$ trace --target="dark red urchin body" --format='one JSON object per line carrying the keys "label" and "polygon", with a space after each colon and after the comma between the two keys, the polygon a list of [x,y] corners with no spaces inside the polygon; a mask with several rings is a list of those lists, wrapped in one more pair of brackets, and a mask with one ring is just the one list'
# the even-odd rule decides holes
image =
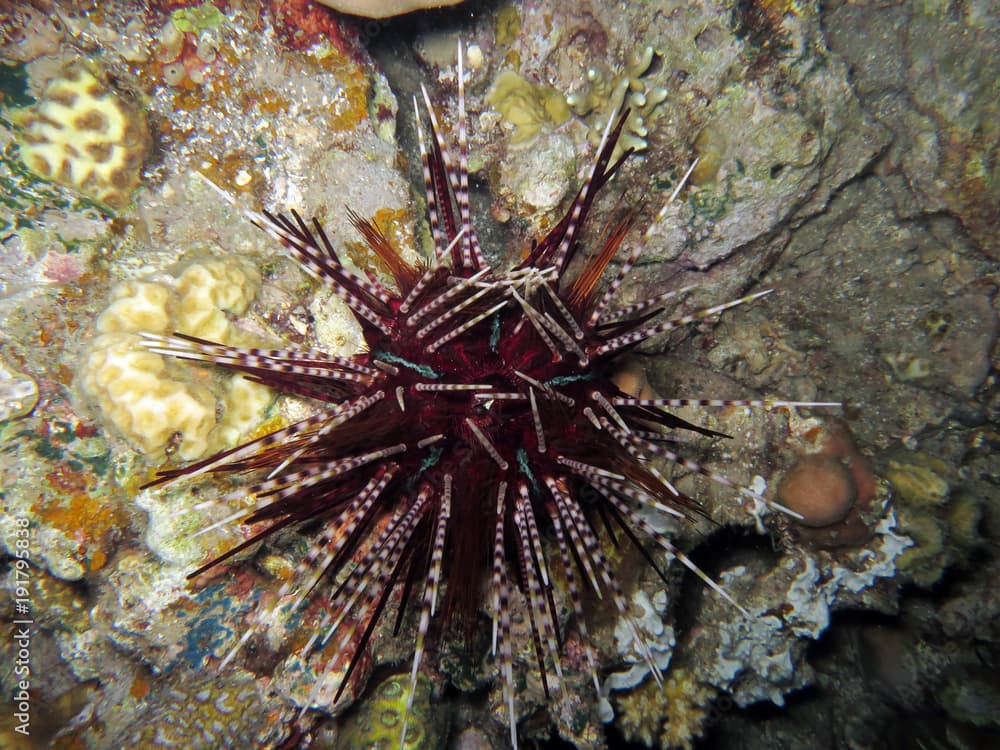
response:
{"label": "dark red urchin body", "polygon": [[[493,620],[493,647],[503,681],[513,745],[516,741],[510,612],[511,597],[524,595],[543,683],[553,671],[560,677],[561,632],[551,591],[550,566],[561,565],[582,640],[588,642],[580,590],[587,585],[608,595],[626,622],[632,619],[593,525],[576,498],[581,486],[590,486],[604,502],[601,514],[633,538],[644,533],[729,598],[634,510],[641,503],[681,517],[698,511],[697,503],[679,492],[647,462],[655,454],[733,486],[725,478],[673,453],[662,428],[706,431],[664,411],[665,407],[695,404],[765,406],[794,402],[641,400],[620,391],[610,377],[616,357],[647,338],[753,299],[754,295],[677,319],[651,324],[670,292],[613,312],[608,305],[643,250],[633,249],[607,290],[598,295],[598,282],[631,225],[631,215],[618,223],[571,281],[565,271],[578,250],[577,237],[595,195],[620,165],[610,161],[624,118],[605,136],[591,171],[565,218],[514,269],[499,273],[485,263],[469,218],[464,100],[459,62],[458,163],[450,158],[428,100],[431,134],[421,148],[435,258],[419,269],[403,261],[374,225],[352,215],[351,220],[394,276],[395,290],[345,269],[319,224],[267,213],[245,213],[350,306],[361,324],[368,350],[346,359],[312,351],[238,349],[184,336],[144,338],[150,350],[182,358],[215,363],[284,392],[311,398],[324,406],[315,416],[187,467],[164,471],[154,484],[209,472],[266,471],[266,477],[244,490],[258,501],[243,521],[260,529],[243,543],[192,573],[193,577],[285,528],[322,520],[322,529],[290,582],[278,591],[278,602],[296,589],[295,608],[325,579],[330,583],[330,612],[310,645],[332,641],[350,660],[342,691],[395,589],[420,604],[412,674],[415,681],[429,628],[473,627],[484,604]],[[587,657],[597,685],[597,664],[588,644]],[[555,540],[543,544],[543,530]]]}

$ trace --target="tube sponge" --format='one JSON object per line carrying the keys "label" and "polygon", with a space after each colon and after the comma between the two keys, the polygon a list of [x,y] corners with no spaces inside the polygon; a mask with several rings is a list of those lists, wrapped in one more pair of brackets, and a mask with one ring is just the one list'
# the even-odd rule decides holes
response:
{"label": "tube sponge", "polygon": [[31,171],[43,179],[61,183],[88,198],[111,208],[122,208],[130,202],[132,192],[140,185],[142,165],[150,150],[151,140],[147,121],[142,111],[109,85],[103,78],[83,65],[73,65],[48,83],[35,106],[12,112],[12,121],[19,126],[20,158]]}

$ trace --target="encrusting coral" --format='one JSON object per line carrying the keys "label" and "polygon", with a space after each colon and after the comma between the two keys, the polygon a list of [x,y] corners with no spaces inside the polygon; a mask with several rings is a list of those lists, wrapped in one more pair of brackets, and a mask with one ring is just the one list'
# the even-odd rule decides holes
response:
{"label": "encrusting coral", "polygon": [[560,125],[568,120],[572,114],[563,95],[554,88],[541,84],[532,84],[513,71],[507,70],[500,73],[486,97],[486,101],[500,112],[504,119],[515,127],[510,143],[522,143],[528,141],[545,128]]}
{"label": "encrusting coral", "polygon": [[172,12],[169,19],[160,31],[157,40],[156,60],[161,66],[163,81],[173,87],[195,87],[204,83],[209,68],[218,57],[219,32],[226,22],[225,15],[209,1],[201,5],[178,8]]}
{"label": "encrusting coral", "polygon": [[928,587],[934,585],[949,567],[963,562],[971,551],[981,543],[979,528],[982,517],[982,499],[973,493],[960,491],[953,487],[953,469],[939,458],[923,453],[912,453],[890,461],[885,475],[896,491],[900,528],[914,540],[915,544],[904,552],[898,562],[901,573],[920,586]]}
{"label": "encrusting coral", "polygon": [[[417,680],[415,694],[407,711],[411,690],[408,675],[395,674],[390,676],[374,688],[371,695],[345,723],[337,739],[337,750],[352,750],[356,748],[390,748],[404,750],[432,750],[441,746],[441,719],[447,715],[439,706],[436,711],[431,702],[431,685],[428,679],[422,675]],[[404,727],[404,716],[407,716],[405,741],[401,742],[400,734]]]}
{"label": "encrusting coral", "polygon": [[48,83],[35,106],[13,111],[10,118],[19,128],[20,158],[31,171],[43,179],[59,183],[100,204],[115,209],[125,207],[141,181],[141,169],[151,147],[151,137],[145,116],[141,109],[112,87],[99,72],[80,64],[73,64]]}

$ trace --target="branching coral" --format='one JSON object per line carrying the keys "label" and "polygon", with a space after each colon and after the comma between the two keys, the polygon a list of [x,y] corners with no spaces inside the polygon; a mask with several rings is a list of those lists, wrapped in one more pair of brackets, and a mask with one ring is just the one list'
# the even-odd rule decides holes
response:
{"label": "branching coral", "polygon": [[653,747],[691,749],[695,740],[702,735],[705,722],[709,715],[709,705],[714,693],[712,688],[698,682],[694,675],[682,668],[671,670],[662,685],[652,680],[648,680],[634,690],[617,699],[620,714],[618,724],[626,738]]}
{"label": "branching coral", "polygon": [[636,151],[641,151],[647,148],[648,120],[656,108],[665,101],[668,95],[667,89],[656,85],[649,75],[656,56],[653,47],[648,46],[641,50],[633,50],[627,57],[624,70],[614,75],[603,66],[594,66],[587,71],[587,84],[582,90],[567,97],[567,103],[574,113],[587,119],[591,127],[590,139],[594,145],[598,143],[612,114],[628,107],[629,115],[614,158],[630,148]]}

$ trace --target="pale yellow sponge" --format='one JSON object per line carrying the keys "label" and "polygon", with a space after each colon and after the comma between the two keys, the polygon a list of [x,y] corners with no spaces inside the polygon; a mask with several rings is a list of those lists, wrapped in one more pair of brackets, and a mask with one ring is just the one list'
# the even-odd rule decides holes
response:
{"label": "pale yellow sponge", "polygon": [[48,83],[34,106],[12,112],[12,120],[19,126],[20,158],[29,169],[40,177],[68,186],[86,197],[111,208],[122,208],[128,204],[132,193],[140,185],[142,165],[150,150],[151,139],[145,114],[94,72],[81,65],[73,65]]}
{"label": "pale yellow sponge", "polygon": [[[143,347],[138,333],[170,334],[179,332],[223,343],[236,343],[245,336],[233,326],[228,315],[243,315],[259,289],[260,273],[243,258],[222,260],[208,259],[187,265],[174,280],[166,279],[164,283],[131,280],[114,288],[110,304],[97,319],[98,334],[83,359],[80,384],[84,394],[97,404],[105,420],[136,448],[150,456],[175,451],[183,461],[195,460],[211,451],[231,446],[259,422],[273,397],[271,390],[235,374],[218,383],[207,371],[193,370]],[[216,412],[221,405],[223,417],[217,421]]]}

